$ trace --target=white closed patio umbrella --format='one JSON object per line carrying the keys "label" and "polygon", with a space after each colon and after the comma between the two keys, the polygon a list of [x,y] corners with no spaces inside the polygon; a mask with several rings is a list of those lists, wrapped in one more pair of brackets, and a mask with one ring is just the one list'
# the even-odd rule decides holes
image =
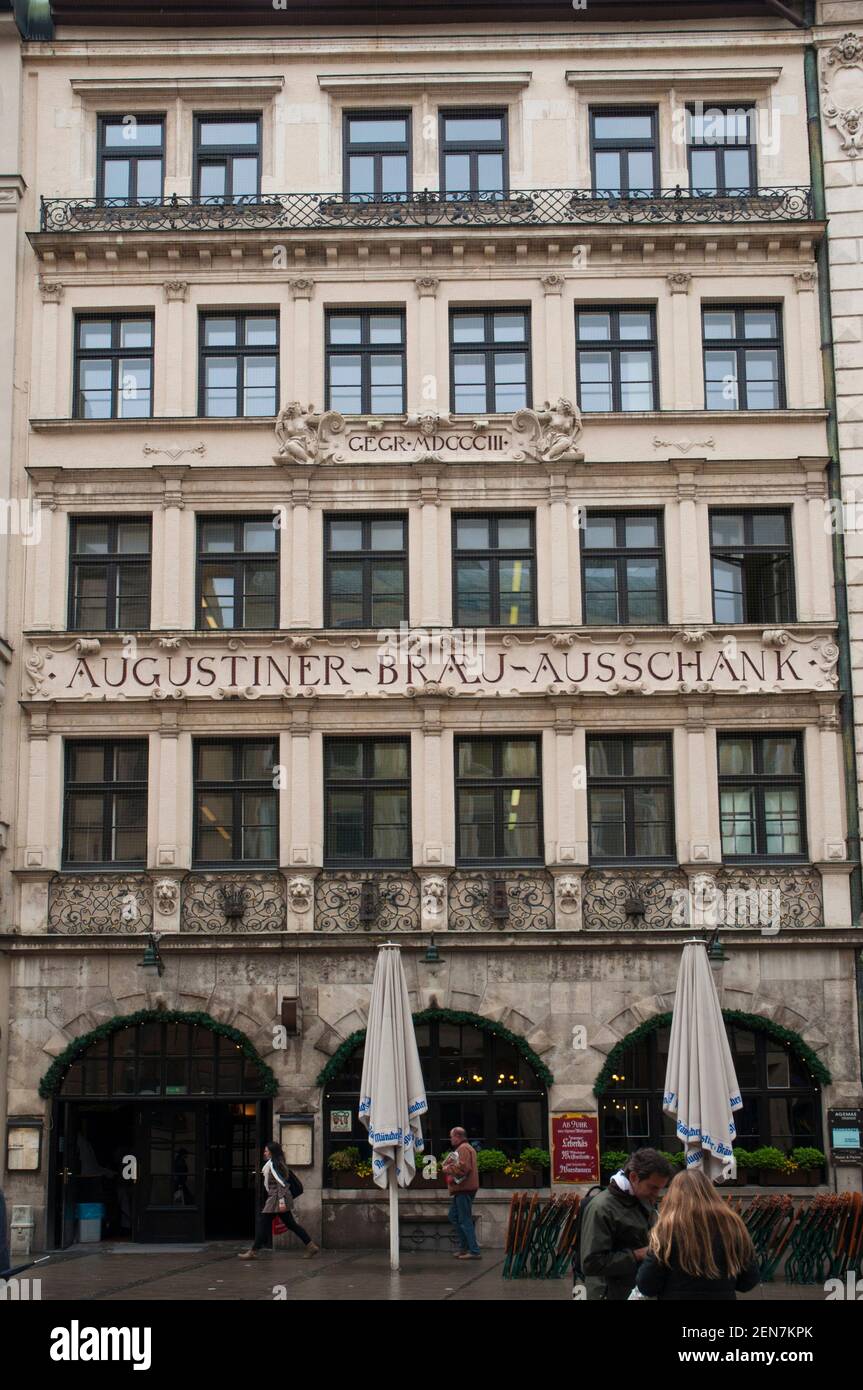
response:
{"label": "white closed patio umbrella", "polygon": [[428,1108],[405,978],[398,946],[385,942],[379,949],[373,983],[360,1092],[359,1118],[368,1130],[372,1151],[373,1177],[377,1186],[390,1188],[390,1263],[393,1270],[399,1269],[398,1188],[408,1186],[416,1175],[415,1155],[423,1149],[420,1117]]}
{"label": "white closed patio umbrella", "polygon": [[685,943],[679,972],[673,1012],[663,1102],[664,1113],[676,1118],[676,1135],[684,1143],[686,1168],[701,1168],[713,1180],[731,1180],[737,1175],[733,1147],[737,1132],[732,1113],[743,1106],[718,998],[704,941]]}

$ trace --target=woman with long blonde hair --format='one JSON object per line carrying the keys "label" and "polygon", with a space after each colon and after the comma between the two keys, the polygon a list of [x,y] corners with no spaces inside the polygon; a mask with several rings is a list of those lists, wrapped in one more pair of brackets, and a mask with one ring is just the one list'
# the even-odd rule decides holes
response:
{"label": "woman with long blonde hair", "polygon": [[688,1170],[676,1175],[663,1198],[658,1219],[650,1234],[648,1253],[638,1270],[636,1287],[643,1297],[666,1301],[689,1300],[735,1300],[737,1292],[748,1292],[759,1283],[759,1267],[752,1241],[741,1218],[722,1197],[708,1177],[701,1170]]}

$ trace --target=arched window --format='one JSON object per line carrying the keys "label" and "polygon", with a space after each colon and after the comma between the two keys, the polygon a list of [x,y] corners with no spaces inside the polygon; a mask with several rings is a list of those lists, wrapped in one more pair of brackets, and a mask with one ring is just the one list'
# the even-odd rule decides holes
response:
{"label": "arched window", "polygon": [[[530,1147],[547,1148],[547,1096],[544,1084],[514,1044],[482,1028],[480,1019],[475,1023],[440,1021],[416,1023],[416,1033],[430,1111],[423,1119],[424,1152],[437,1156],[449,1148],[448,1137],[450,1129],[461,1125],[477,1148],[497,1148],[513,1158]],[[358,1122],[357,1114],[363,1059],[362,1043],[343,1069],[327,1082],[324,1094],[325,1162],[336,1149],[358,1145],[362,1156],[369,1156],[365,1128]]]}
{"label": "arched window", "polygon": [[78,1099],[141,1096],[171,1097],[264,1095],[265,1087],[259,1068],[233,1039],[218,1034],[201,1024],[151,1022],[123,1028],[95,1041],[69,1067],[57,1093],[62,1099]]}
{"label": "arched window", "polygon": [[[749,1150],[770,1144],[787,1153],[796,1146],[821,1146],[820,1084],[788,1043],[777,1041],[767,1034],[733,1024],[726,1026],[744,1106],[734,1115],[739,1145]],[[602,1149],[634,1150],[647,1146],[676,1151],[675,1121],[662,1113],[662,1100],[668,1055],[670,1028],[665,1025],[628,1047],[614,1068],[607,1090],[598,1098]]]}

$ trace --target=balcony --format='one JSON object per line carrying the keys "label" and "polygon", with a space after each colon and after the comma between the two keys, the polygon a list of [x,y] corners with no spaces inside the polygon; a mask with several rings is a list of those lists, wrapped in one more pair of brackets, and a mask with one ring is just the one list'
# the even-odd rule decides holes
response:
{"label": "balcony", "polygon": [[588,189],[538,189],[484,194],[466,199],[450,198],[438,191],[422,190],[409,195],[374,201],[347,200],[336,194],[286,193],[227,202],[174,195],[165,201],[134,204],[112,199],[41,199],[41,228],[42,233],[270,231],[311,231],[431,228],[549,227],[705,224],[734,224],[808,222],[814,218],[812,194],[808,185],[759,188],[732,195],[691,191],[679,185],[672,189],[629,193],[626,197],[599,195]]}

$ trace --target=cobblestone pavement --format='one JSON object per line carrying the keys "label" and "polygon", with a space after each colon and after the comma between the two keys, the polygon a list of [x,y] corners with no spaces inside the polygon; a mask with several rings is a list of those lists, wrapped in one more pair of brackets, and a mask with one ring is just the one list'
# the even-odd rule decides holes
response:
{"label": "cobblestone pavement", "polygon": [[[27,1273],[42,1280],[41,1300],[105,1301],[152,1300],[270,1301],[279,1296],[288,1300],[401,1301],[417,1300],[536,1301],[571,1301],[570,1280],[503,1280],[503,1254],[498,1251],[488,1252],[480,1262],[461,1262],[444,1253],[404,1253],[399,1274],[389,1272],[387,1251],[323,1251],[311,1260],[304,1259],[300,1249],[262,1253],[256,1261],[240,1262],[236,1256],[243,1246],[235,1243],[218,1243],[197,1247],[176,1248],[130,1246],[74,1248],[51,1256],[50,1261]],[[743,1300],[825,1300],[824,1289],[772,1283],[743,1296]]]}

